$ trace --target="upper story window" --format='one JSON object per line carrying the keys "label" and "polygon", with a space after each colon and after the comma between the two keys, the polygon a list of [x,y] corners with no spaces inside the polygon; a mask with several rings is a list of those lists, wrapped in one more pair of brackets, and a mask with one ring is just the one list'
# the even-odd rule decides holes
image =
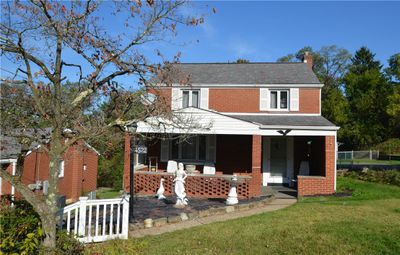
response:
{"label": "upper story window", "polygon": [[270,109],[284,110],[288,110],[289,108],[289,91],[287,90],[271,90],[270,93]]}
{"label": "upper story window", "polygon": [[190,107],[194,107],[198,108],[199,106],[199,90],[184,90],[182,93],[182,107],[185,108]]}

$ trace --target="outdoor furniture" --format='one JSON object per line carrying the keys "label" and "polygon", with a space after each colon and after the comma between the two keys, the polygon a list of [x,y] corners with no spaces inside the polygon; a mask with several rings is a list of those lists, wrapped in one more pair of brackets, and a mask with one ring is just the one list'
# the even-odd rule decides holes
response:
{"label": "outdoor furniture", "polygon": [[167,166],[167,172],[170,173],[175,173],[178,169],[178,164],[177,162],[173,160],[169,160]]}
{"label": "outdoor furniture", "polygon": [[215,165],[212,163],[205,163],[203,169],[203,174],[210,174],[214,175],[216,174]]}
{"label": "outdoor furniture", "polygon": [[309,166],[309,162],[307,161],[301,161],[299,171],[299,175],[308,176],[309,176],[310,170]]}
{"label": "outdoor furniture", "polygon": [[149,157],[149,171],[154,171],[155,173],[158,169],[158,157]]}

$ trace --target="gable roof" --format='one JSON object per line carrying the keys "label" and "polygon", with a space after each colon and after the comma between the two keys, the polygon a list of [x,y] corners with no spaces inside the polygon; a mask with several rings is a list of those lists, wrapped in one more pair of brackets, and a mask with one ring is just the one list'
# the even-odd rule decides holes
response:
{"label": "gable roof", "polygon": [[308,67],[306,63],[248,63],[244,64],[228,63],[184,63],[180,64],[172,64],[173,74],[172,82],[179,84],[184,77],[189,75],[189,83],[195,85],[204,85],[241,84],[254,85],[277,84],[308,84],[321,85],[321,83],[313,72]]}

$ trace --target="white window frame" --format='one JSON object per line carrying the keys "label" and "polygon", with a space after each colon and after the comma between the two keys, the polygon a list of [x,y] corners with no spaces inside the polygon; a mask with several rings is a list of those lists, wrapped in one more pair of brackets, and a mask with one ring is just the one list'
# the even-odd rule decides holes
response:
{"label": "white window frame", "polygon": [[[205,140],[205,150],[204,159],[199,159],[200,149],[200,136],[197,136],[193,137],[197,140],[195,140],[196,146],[195,159],[183,159],[182,156],[182,146],[185,141],[180,141],[178,144],[178,158],[173,160],[178,160],[183,162],[188,161],[186,162],[196,161],[201,162],[205,162],[207,157],[207,140]],[[173,150],[173,142],[175,142],[176,141],[171,141],[170,144],[170,158],[172,158]],[[205,139],[207,139],[206,136]]]}
{"label": "white window frame", "polygon": [[64,177],[65,161],[63,160],[61,160],[59,164],[59,173],[58,177],[60,178]]}
{"label": "white window frame", "polygon": [[193,90],[183,89],[182,91],[182,95],[181,106],[182,108],[186,108],[183,104],[184,100],[183,99],[183,93],[185,92],[189,92],[189,98],[188,107],[196,107],[194,106],[193,105],[193,97],[192,95],[193,91],[197,92],[198,94],[198,98],[197,96],[198,100],[197,107],[195,108],[200,108],[201,98],[201,94],[200,90]]}
{"label": "white window frame", "polygon": [[[272,111],[289,111],[290,109],[290,90],[275,89],[271,89],[269,93],[269,102],[268,100],[269,106],[269,110]],[[280,108],[281,92],[286,92],[287,94],[287,107],[285,108]],[[277,108],[272,108],[271,106],[271,102],[272,92],[277,92]]]}

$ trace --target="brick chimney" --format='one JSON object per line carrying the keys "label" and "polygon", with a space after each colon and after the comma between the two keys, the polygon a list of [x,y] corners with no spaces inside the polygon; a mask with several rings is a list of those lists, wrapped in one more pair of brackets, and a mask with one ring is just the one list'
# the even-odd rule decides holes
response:
{"label": "brick chimney", "polygon": [[312,70],[313,64],[313,58],[311,53],[307,51],[306,51],[303,56],[303,63],[306,63],[307,64],[309,69]]}

